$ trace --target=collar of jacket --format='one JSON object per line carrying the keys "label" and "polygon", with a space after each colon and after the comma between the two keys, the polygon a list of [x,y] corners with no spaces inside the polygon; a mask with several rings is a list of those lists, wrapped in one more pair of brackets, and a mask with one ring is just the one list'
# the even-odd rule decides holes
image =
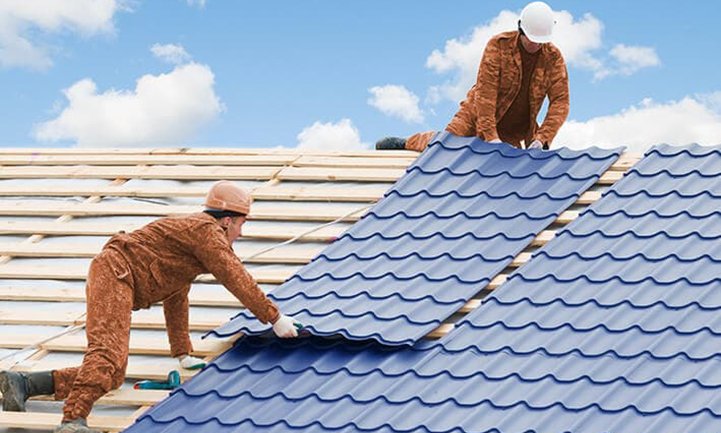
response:
{"label": "collar of jacket", "polygon": [[[519,45],[520,32],[517,30],[512,31],[504,32],[500,34],[501,39],[506,39],[515,47],[513,54],[514,62],[518,68],[521,68],[521,55]],[[539,55],[539,62],[543,63],[543,59],[548,57],[552,50],[552,43],[543,43],[541,47]]]}

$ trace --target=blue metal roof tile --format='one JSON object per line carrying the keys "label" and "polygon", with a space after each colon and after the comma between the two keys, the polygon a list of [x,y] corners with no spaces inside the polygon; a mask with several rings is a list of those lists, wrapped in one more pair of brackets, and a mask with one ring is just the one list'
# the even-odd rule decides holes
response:
{"label": "blue metal roof tile", "polygon": [[[485,286],[548,225],[580,196],[619,157],[620,149],[577,151],[564,149],[545,152],[520,150],[504,144],[489,144],[476,139],[443,134],[408,169],[407,173],[363,219],[270,295],[286,314],[291,314],[304,324],[310,333],[325,336],[339,334],[349,339],[374,339],[390,345],[412,344],[438,326]],[[251,335],[266,332],[270,328],[257,322],[250,312],[243,311],[233,321],[212,332],[223,337],[241,331]]]}
{"label": "blue metal roof tile", "polygon": [[[290,341],[252,337],[242,340],[160,404],[142,416],[128,432],[291,432],[420,432],[635,433],[643,431],[666,433],[715,433],[721,430],[721,323],[717,313],[721,306],[721,282],[712,278],[717,250],[708,242],[719,229],[706,220],[681,213],[673,217],[651,214],[635,219],[621,213],[629,204],[654,210],[659,199],[640,191],[663,191],[645,180],[634,195],[608,193],[508,279],[483,305],[460,322],[453,331],[437,342],[422,341],[411,347],[390,347],[375,343],[307,338]],[[697,158],[701,166],[707,156],[719,161],[715,170],[721,174],[721,157],[692,146],[688,152],[662,147],[649,153],[642,163],[650,167],[656,159]],[[617,187],[632,191],[638,177],[628,175]],[[688,181],[681,172],[677,179],[659,173],[658,182]],[[598,206],[610,211],[608,216],[595,213]],[[711,200],[708,195],[696,194],[694,200]],[[426,300],[418,290],[413,296]],[[699,186],[685,185],[690,192]]]}

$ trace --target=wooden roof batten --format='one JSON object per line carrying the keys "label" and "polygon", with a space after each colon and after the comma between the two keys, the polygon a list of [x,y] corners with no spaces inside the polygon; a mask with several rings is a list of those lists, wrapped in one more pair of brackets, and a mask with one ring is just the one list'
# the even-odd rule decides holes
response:
{"label": "wooden roof batten", "polygon": [[[246,234],[250,240],[287,241],[303,235],[302,241],[328,244],[348,226],[327,225],[336,222],[355,222],[401,175],[418,154],[411,152],[344,152],[336,153],[171,149],[140,150],[42,149],[0,149],[0,197],[83,197],[81,202],[8,202],[1,209],[0,234],[28,236],[21,242],[0,242],[0,279],[85,281],[87,270],[84,266],[47,266],[12,262],[16,258],[91,257],[98,248],[72,243],[54,245],[41,242],[48,236],[73,235],[108,236],[120,230],[131,230],[139,226],[87,221],[86,216],[102,217],[116,215],[160,216],[200,211],[198,206],[169,206],[140,203],[131,205],[106,202],[105,198],[164,198],[203,197],[206,187],[178,187],[128,186],[130,180],[161,179],[188,181],[205,181],[222,179],[260,181],[264,183],[252,190],[255,200],[269,204],[257,207],[250,219],[278,222],[311,222],[322,229],[308,233],[308,228],[250,227]],[[64,363],[49,358],[53,353],[82,352],[86,343],[83,334],[84,315],[73,311],[37,311],[30,315],[21,310],[0,311],[0,325],[46,326],[63,326],[63,332],[48,337],[46,332],[35,335],[0,335],[0,348],[27,350],[20,352],[20,362],[10,358],[12,368],[21,371],[34,371],[65,367]],[[102,430],[118,432],[130,424],[148,408],[166,396],[167,392],[152,392],[124,388],[107,394],[98,402],[105,405],[138,407],[131,417],[90,416],[90,425]],[[129,379],[165,379],[168,366],[133,363],[133,355],[169,357],[168,341],[163,334],[157,337],[131,336],[130,349],[131,357],[127,372]],[[82,288],[32,288],[10,284],[0,287],[0,300],[11,302],[51,302],[58,303],[85,302]],[[308,246],[301,249],[269,251],[254,257],[257,251],[240,249],[241,257],[250,258],[250,263],[303,265],[319,251],[319,247]],[[30,412],[18,414],[0,414],[0,427],[50,429],[59,422],[59,415]],[[191,292],[191,306],[242,308],[233,296]],[[230,347],[233,339],[196,341],[194,355],[212,359]],[[292,275],[297,266],[286,269],[252,270],[259,283],[280,284]],[[132,329],[165,329],[162,314],[133,314]],[[228,319],[194,317],[191,310],[191,331],[209,331],[221,325]],[[12,186],[2,183],[2,179],[58,179],[53,184]],[[69,184],[75,179],[106,179],[109,183],[103,186],[86,187]],[[51,222],[13,219],[33,215],[55,218]],[[333,182],[352,182],[353,186],[333,187]],[[197,281],[214,283],[212,276],[201,276]],[[187,380],[195,373],[183,370],[182,377]],[[304,202],[304,206],[293,206],[293,202]],[[9,364],[0,362],[0,369]]]}

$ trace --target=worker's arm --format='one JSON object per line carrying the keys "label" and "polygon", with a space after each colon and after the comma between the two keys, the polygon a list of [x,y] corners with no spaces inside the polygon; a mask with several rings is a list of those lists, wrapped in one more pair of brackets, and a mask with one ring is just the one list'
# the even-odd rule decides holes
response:
{"label": "worker's arm", "polygon": [[549,146],[568,116],[570,105],[568,75],[566,66],[563,57],[558,53],[553,61],[551,72],[551,83],[548,91],[549,103],[548,111],[542,124],[538,130],[534,139],[542,142],[545,146]]}
{"label": "worker's arm", "polygon": [[487,44],[480,64],[476,83],[472,91],[474,93],[472,102],[476,112],[476,135],[489,142],[499,140],[497,129],[496,109],[500,76],[500,64],[501,60],[500,45],[500,39],[496,38],[492,38]]}
{"label": "worker's arm", "polygon": [[195,256],[216,279],[222,284],[247,308],[263,323],[275,323],[280,316],[279,309],[263,292],[232,249],[220,226],[212,223],[201,225],[195,234],[196,241],[193,247]]}
{"label": "worker's arm", "polygon": [[176,357],[189,354],[193,350],[191,341],[189,335],[189,305],[188,296],[189,286],[163,301],[163,308],[171,351],[171,356]]}

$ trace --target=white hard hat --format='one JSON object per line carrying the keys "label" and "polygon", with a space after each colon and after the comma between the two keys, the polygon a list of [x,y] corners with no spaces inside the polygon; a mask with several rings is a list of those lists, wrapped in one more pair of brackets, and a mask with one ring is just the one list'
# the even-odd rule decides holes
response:
{"label": "white hard hat", "polygon": [[546,43],[551,41],[552,32],[555,22],[552,9],[544,2],[538,0],[527,5],[521,12],[519,23],[521,29],[527,38],[531,41],[537,43]]}

